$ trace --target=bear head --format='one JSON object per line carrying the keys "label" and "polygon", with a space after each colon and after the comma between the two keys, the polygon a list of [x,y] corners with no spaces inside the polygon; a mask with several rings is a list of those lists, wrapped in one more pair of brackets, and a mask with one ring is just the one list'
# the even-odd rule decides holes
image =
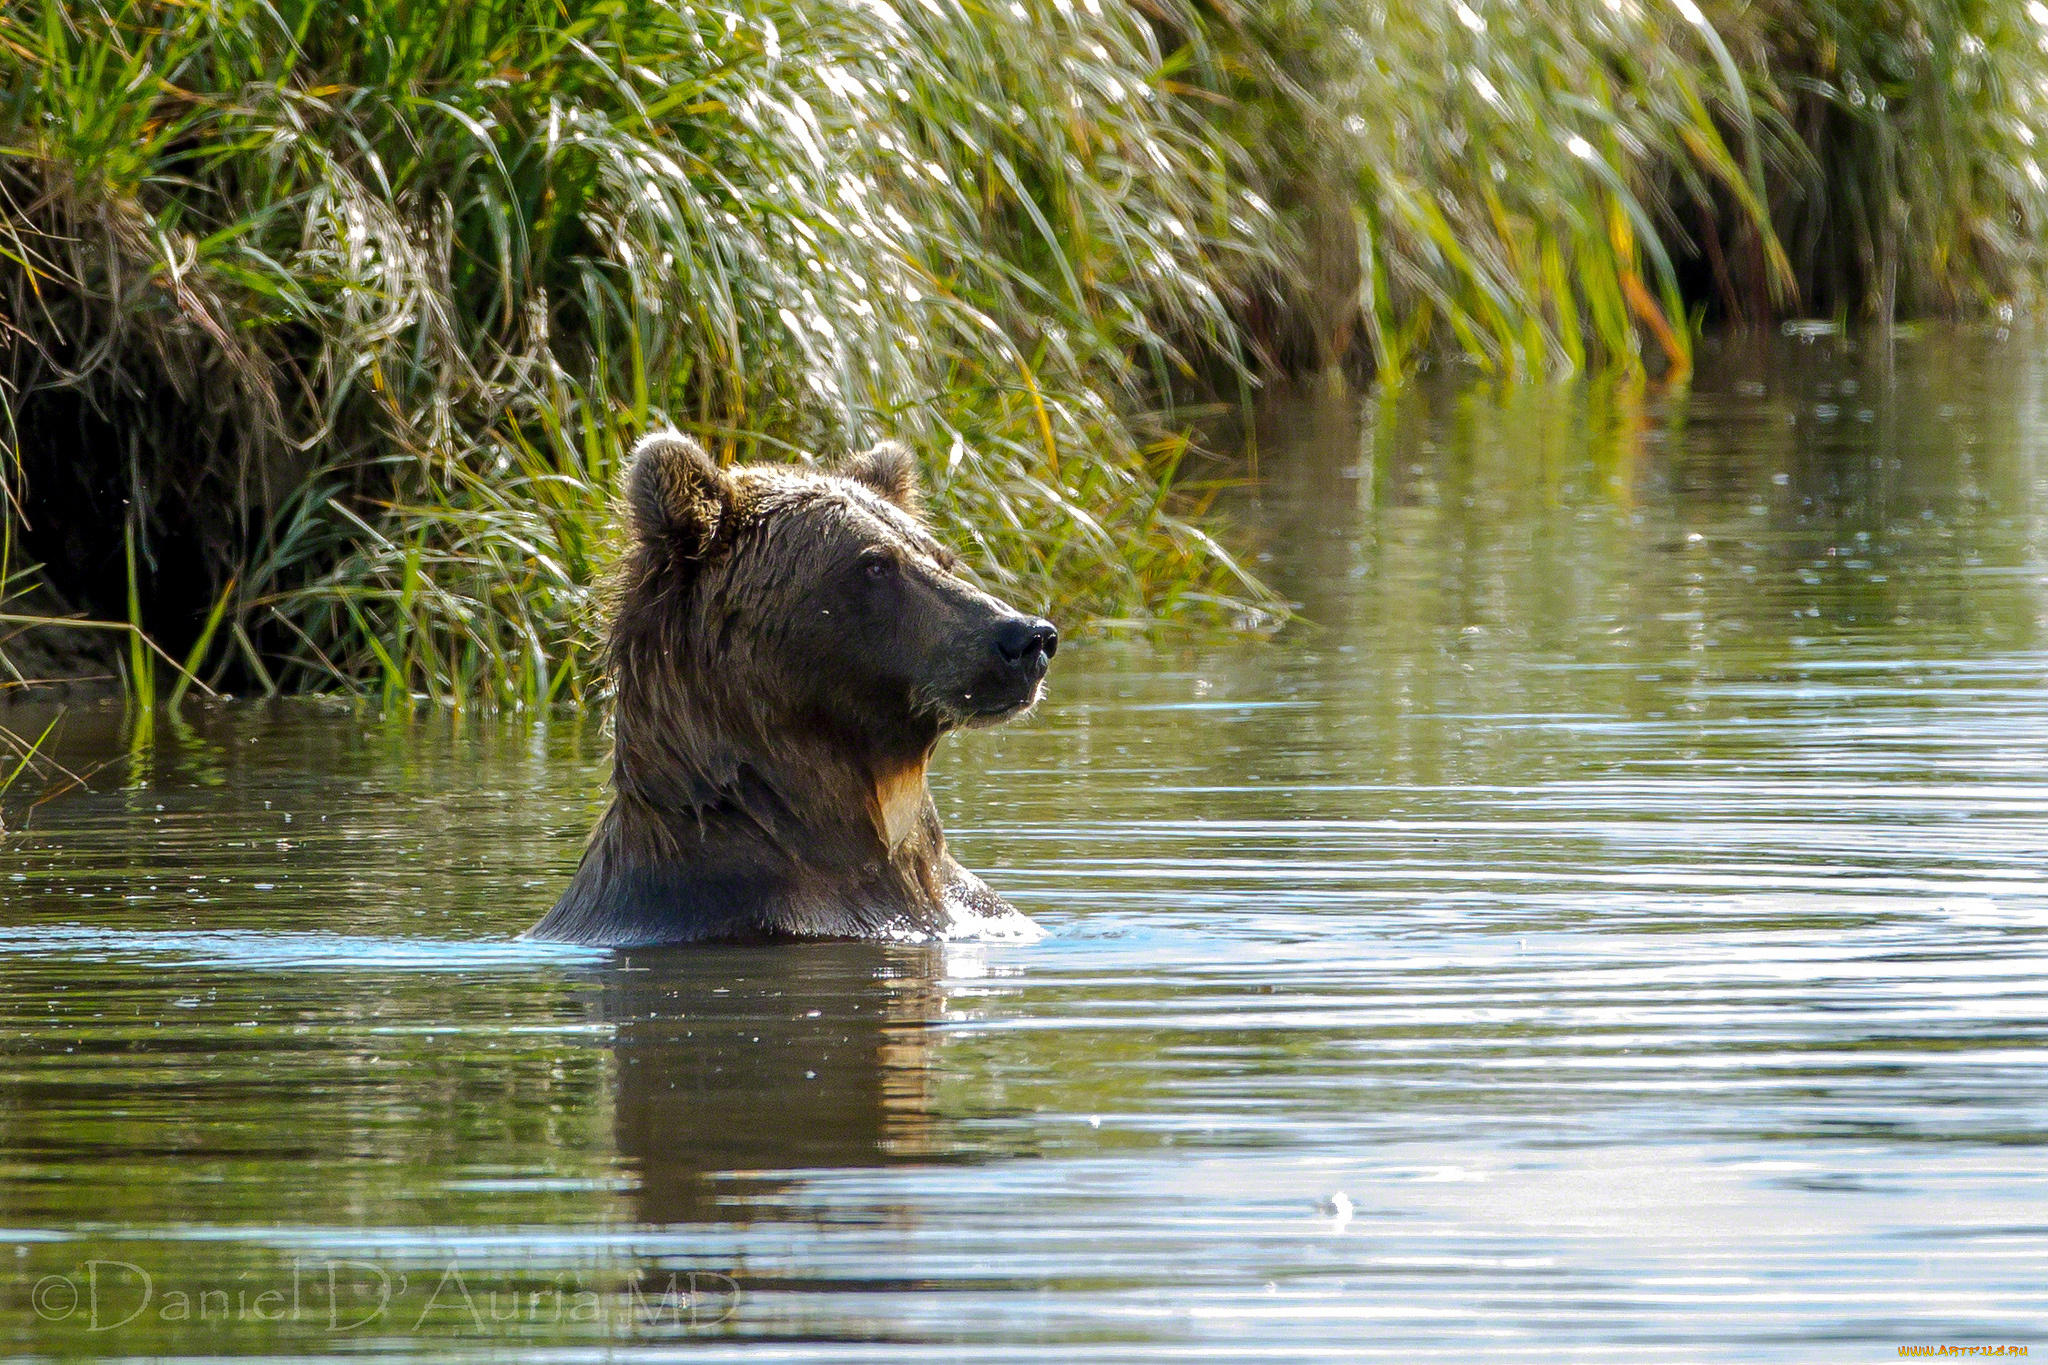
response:
{"label": "bear head", "polygon": [[1025,712],[1037,701],[1058,634],[1049,622],[1017,611],[968,582],[919,516],[916,460],[901,444],[885,443],[824,470],[785,466],[719,467],[694,440],[661,432],[636,446],[624,480],[623,508],[630,545],[614,581],[607,664],[615,686],[616,774],[620,789],[672,807],[728,799],[744,773],[776,773],[778,787],[793,781],[792,765],[856,769],[881,790],[880,806],[890,808],[892,786],[922,797],[924,764],[938,738],[950,729],[993,724]]}

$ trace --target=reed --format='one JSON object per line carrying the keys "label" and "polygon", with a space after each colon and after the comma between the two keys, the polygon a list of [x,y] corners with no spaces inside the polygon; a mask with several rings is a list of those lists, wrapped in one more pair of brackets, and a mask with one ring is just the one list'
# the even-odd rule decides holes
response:
{"label": "reed", "polygon": [[128,635],[130,688],[151,698],[159,660],[202,682],[533,707],[581,697],[592,681],[591,586],[610,550],[609,490],[631,441],[658,423],[687,428],[727,460],[820,458],[892,434],[925,452],[937,520],[994,589],[1072,624],[1267,628],[1285,613],[1233,557],[1210,510],[1215,465],[1190,461],[1188,401],[1243,401],[1264,371],[1343,368],[1390,378],[1449,361],[1515,380],[1592,371],[1682,378],[1703,321],[1755,325],[1806,309],[1877,321],[2030,305],[2042,280],[2047,9],[2013,0],[1250,0],[1015,0],[737,0],[714,7],[646,0],[20,0],[0,10],[0,446],[0,582],[41,561],[38,596],[0,604],[16,624],[79,617]]}
{"label": "reed", "polygon": [[1261,186],[1281,208],[1299,270],[1276,281],[1259,323],[1267,350],[1298,369],[1361,359],[1385,375],[1451,357],[1507,379],[1595,369],[1684,375],[1701,318],[1748,327],[1807,312],[1886,324],[1902,316],[1970,316],[2037,301],[2048,217],[2047,9],[2018,0],[1767,0],[1766,4],[1682,0],[1269,0],[1221,15],[1235,74],[1229,128],[1242,144],[1261,148]]}
{"label": "reed", "polygon": [[1730,41],[1745,66],[1768,73],[1760,88],[1782,135],[1805,152],[1773,178],[1773,214],[1807,310],[1855,319],[1971,315],[2038,306],[2048,237],[2048,8],[2029,2],[1959,3],[1955,0],[1771,0],[1730,12]]}
{"label": "reed", "polygon": [[527,706],[578,695],[589,680],[589,588],[609,540],[607,491],[634,436],[659,423],[691,429],[727,459],[819,458],[893,434],[928,452],[937,518],[999,590],[1068,619],[1265,620],[1271,597],[1189,518],[1203,494],[1173,487],[1179,428],[1142,415],[1233,341],[1230,280],[1259,251],[1231,146],[1186,107],[1153,27],[1128,9],[1100,5],[796,4],[756,0],[710,10],[652,0],[482,0],[478,3],[27,0],[0,12],[0,305],[21,335],[4,379],[14,437],[5,493],[30,513],[23,537],[67,602],[95,608],[123,587],[65,574],[33,509],[57,510],[76,451],[94,470],[70,523],[113,515],[109,486],[134,507],[129,606],[174,650],[199,649],[206,675],[272,688],[340,687]]}

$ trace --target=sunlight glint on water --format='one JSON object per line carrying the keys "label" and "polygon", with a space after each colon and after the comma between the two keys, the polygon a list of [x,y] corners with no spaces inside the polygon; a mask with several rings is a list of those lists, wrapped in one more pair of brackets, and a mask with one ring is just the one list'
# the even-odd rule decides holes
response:
{"label": "sunlight glint on water", "polygon": [[[332,702],[192,708],[145,759],[36,809],[0,851],[0,1346],[53,1357],[231,1356],[600,1359],[620,1341],[689,1360],[1866,1360],[1915,1344],[2048,1344],[2048,997],[2046,367],[2035,342],[1943,334],[1879,355],[1825,341],[1708,358],[1690,397],[1429,390],[1387,407],[1290,400],[1261,432],[1261,486],[1232,510],[1312,624],[1278,646],[1063,648],[1050,704],[1026,724],[951,744],[935,787],[960,856],[1055,932],[1036,946],[815,946],[612,956],[510,941],[559,889],[598,803],[604,740],[590,723],[384,718]],[[66,716],[60,758],[76,767],[122,751],[119,713],[83,705]]]}

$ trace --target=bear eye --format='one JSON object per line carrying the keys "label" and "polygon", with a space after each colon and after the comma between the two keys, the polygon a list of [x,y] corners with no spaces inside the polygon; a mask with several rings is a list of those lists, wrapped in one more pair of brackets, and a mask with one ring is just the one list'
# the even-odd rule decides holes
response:
{"label": "bear eye", "polygon": [[875,552],[862,557],[860,568],[862,573],[867,580],[877,582],[887,579],[895,572],[896,564],[894,557],[884,552]]}

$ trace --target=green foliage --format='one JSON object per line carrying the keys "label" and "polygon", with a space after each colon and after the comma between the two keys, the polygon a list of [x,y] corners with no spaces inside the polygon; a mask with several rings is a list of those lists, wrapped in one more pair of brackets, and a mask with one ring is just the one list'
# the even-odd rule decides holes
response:
{"label": "green foliage", "polygon": [[[1274,604],[1198,524],[1206,490],[1175,487],[1187,438],[1161,409],[1271,368],[1327,368],[1365,356],[1384,375],[1453,355],[1509,379],[1602,369],[1683,376],[1703,313],[1754,325],[1803,308],[1876,319],[2032,302],[2043,272],[2048,8],[2015,0],[1293,0],[1132,7],[1089,0],[739,0],[696,8],[676,0],[20,0],[0,11],[0,445],[0,580],[16,581],[24,516],[66,517],[126,575],[84,604],[131,637],[127,673],[139,689],[163,660],[187,677],[533,705],[580,696],[590,677],[590,587],[609,552],[608,487],[636,435],[672,422],[732,460],[823,457],[892,434],[923,451],[938,519],[996,590],[1074,621],[1267,623]],[[118,503],[52,508],[36,463],[73,453]]]}
{"label": "green foliage", "polygon": [[590,585],[607,548],[606,489],[634,436],[664,421],[692,429],[728,459],[792,458],[900,435],[925,452],[939,518],[1000,590],[1074,617],[1241,619],[1267,597],[1207,536],[1173,513],[1178,441],[1131,412],[1232,336],[1225,294],[1249,210],[1229,175],[1233,152],[1168,92],[1170,64],[1147,24],[1124,8],[1043,0],[995,8],[869,0],[811,7],[761,0],[698,8],[656,0],[488,0],[458,5],[380,0],[24,0],[1,13],[0,305],[23,338],[7,375],[10,417],[54,389],[81,393],[121,434],[98,458],[131,482],[137,539],[191,523],[211,551],[214,657],[271,686],[356,686],[526,705],[577,694],[587,679]]}
{"label": "green foliage", "polygon": [[2043,163],[2046,10],[2016,0],[1726,3],[1656,0],[1267,0],[1230,17],[1237,137],[1262,151],[1263,184],[1295,233],[1302,274],[1287,286],[1282,317],[1311,333],[1296,344],[1320,364],[1341,358],[1360,330],[1382,372],[1450,352],[1504,377],[1556,374],[1590,366],[1687,370],[1695,310],[1710,303],[1725,320],[1753,324],[1811,308],[1888,320],[1900,314],[1967,313],[2035,296],[2048,192]]}
{"label": "green foliage", "polygon": [[1751,222],[1761,220],[1756,125],[1744,84],[1733,80],[1713,30],[1635,6],[1498,0],[1277,0],[1261,9],[1251,45],[1248,142],[1279,149],[1269,167],[1274,191],[1306,236],[1307,288],[1319,354],[1340,357],[1360,324],[1381,369],[1401,370],[1433,344],[1450,348],[1509,378],[1581,368],[1594,361],[1638,365],[1646,330],[1674,367],[1690,363],[1685,311],[1666,238],[1674,224],[1673,191],[1704,201],[1718,186]]}
{"label": "green foliage", "polygon": [[1770,0],[1729,12],[1726,31],[1745,66],[1767,73],[1759,91],[1778,122],[1808,155],[1778,174],[1773,216],[1794,268],[1808,310],[1880,318],[1969,315],[2000,306],[2038,303],[2048,226],[2048,6],[2011,0]]}

